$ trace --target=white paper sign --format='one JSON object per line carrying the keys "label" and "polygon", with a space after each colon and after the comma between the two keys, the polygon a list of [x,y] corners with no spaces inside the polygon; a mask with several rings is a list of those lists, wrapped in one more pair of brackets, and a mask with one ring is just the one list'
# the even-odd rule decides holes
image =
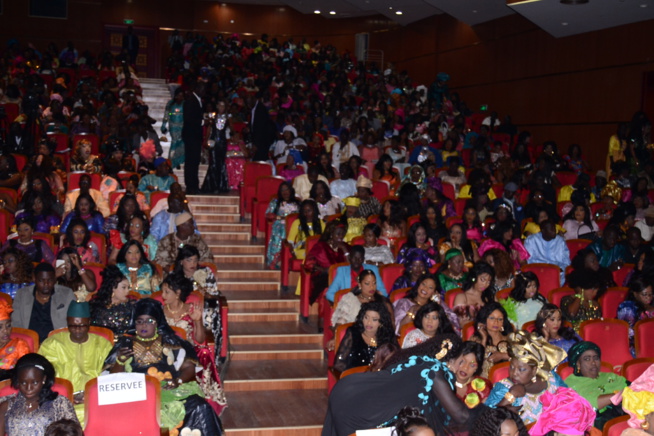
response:
{"label": "white paper sign", "polygon": [[139,373],[116,373],[112,374],[99,376],[97,385],[98,393],[98,402],[99,406],[106,405],[143,401],[147,400],[145,374]]}

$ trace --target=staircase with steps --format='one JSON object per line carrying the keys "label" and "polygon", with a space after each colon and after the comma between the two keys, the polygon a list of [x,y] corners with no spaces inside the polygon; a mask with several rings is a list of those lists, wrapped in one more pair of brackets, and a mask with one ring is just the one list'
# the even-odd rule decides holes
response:
{"label": "staircase with steps", "polygon": [[[280,272],[264,269],[265,245],[250,241],[250,223],[240,221],[238,193],[234,192],[227,195],[188,195],[189,205],[202,236],[214,255],[219,286],[229,305],[229,333],[230,356],[222,374],[229,406],[221,417],[227,436],[320,436],[327,405],[327,367],[322,348],[322,334],[317,333],[315,318],[309,325],[299,320],[299,300],[296,296],[280,295]],[[165,105],[171,97],[167,86],[162,79],[140,79],[145,102],[149,107],[149,115],[156,119],[155,130],[159,133]],[[207,165],[199,165],[199,179],[201,184],[206,174]],[[181,185],[185,186],[183,170],[174,170]],[[164,156],[168,156],[169,142],[162,142]]]}
{"label": "staircase with steps", "polygon": [[230,360],[222,374],[229,405],[222,417],[227,436],[312,436],[320,434],[327,403],[327,367],[322,348],[322,334],[317,333],[315,320],[310,324],[303,324],[299,318],[299,300],[294,296],[280,295],[280,272],[264,269],[265,249],[264,244],[250,242],[250,222],[241,223],[239,217],[239,196],[234,194],[229,195],[211,196],[194,195],[188,196],[190,208],[196,219],[200,232],[214,255],[217,268],[219,286],[229,303],[229,324]]}

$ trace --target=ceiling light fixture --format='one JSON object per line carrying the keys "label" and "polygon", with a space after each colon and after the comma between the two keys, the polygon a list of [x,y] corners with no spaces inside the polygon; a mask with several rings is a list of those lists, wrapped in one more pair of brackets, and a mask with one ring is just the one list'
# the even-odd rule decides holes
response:
{"label": "ceiling light fixture", "polygon": [[319,10],[314,10],[314,14],[319,14],[322,12]]}
{"label": "ceiling light fixture", "polygon": [[403,15],[403,12],[399,10],[395,12],[397,16],[398,15]]}
{"label": "ceiling light fixture", "polygon": [[589,0],[560,0],[561,5],[562,4],[569,5],[578,5],[585,4],[589,3]]}
{"label": "ceiling light fixture", "polygon": [[330,11],[329,14],[332,15],[336,15],[336,12],[334,11]]}

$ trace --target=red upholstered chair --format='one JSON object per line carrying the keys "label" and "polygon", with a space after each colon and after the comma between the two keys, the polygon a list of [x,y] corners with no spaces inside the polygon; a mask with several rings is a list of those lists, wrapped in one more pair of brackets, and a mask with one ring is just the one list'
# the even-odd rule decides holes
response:
{"label": "red upholstered chair", "polygon": [[[67,398],[73,403],[73,388],[72,384],[69,380],[57,377],[53,386],[52,390]],[[15,389],[11,386],[11,379],[8,379],[0,382],[0,397],[9,395],[19,392]]]}
{"label": "red upholstered chair", "polygon": [[465,207],[465,205],[468,199],[464,198],[457,198],[454,202],[454,206],[457,216],[462,217]]}
{"label": "red upholstered chair", "polygon": [[348,266],[350,263],[344,262],[331,265],[328,272],[328,287],[324,289],[318,299],[319,305],[319,312],[321,315],[323,322],[323,327],[326,341],[332,338],[330,329],[331,325],[331,319],[333,311],[343,295],[344,295],[352,289],[344,289],[337,291],[334,297],[333,304],[326,299],[326,293],[328,288],[332,283],[336,275],[338,268],[342,266]]}
{"label": "red upholstered chair", "polygon": [[396,259],[399,253],[399,252],[403,245],[407,242],[408,238],[406,237],[400,237],[395,240],[395,244],[391,246],[391,252]]}
{"label": "red upholstered chair", "polygon": [[22,154],[12,153],[12,155],[15,158],[18,170],[22,172],[28,161],[28,157]]}
{"label": "red upholstered chair", "polygon": [[50,248],[55,255],[56,255],[58,251],[58,247],[55,245],[54,241],[54,237],[52,234],[39,232],[34,232],[33,235],[33,239],[38,239],[44,241]]}
{"label": "red upholstered chair", "polygon": [[268,163],[255,161],[253,162],[246,162],[244,168],[244,179],[242,184],[239,188],[240,202],[240,214],[243,219],[246,213],[252,213],[251,207],[252,203],[251,202],[255,195],[256,181],[258,177],[267,176],[272,176],[272,166]]}
{"label": "red upholstered chair", "polygon": [[636,353],[637,357],[641,358],[644,357],[654,358],[654,342],[651,337],[654,337],[654,318],[648,318],[650,319],[641,320],[636,323],[634,327],[634,331],[635,335],[634,338]]}
{"label": "red upholstered chair", "polygon": [[[90,271],[94,274],[96,283],[96,293],[99,289],[103,280],[101,273],[106,267],[105,264],[95,263],[88,263],[84,265],[85,269]],[[105,249],[106,251],[106,246]]]}
{"label": "red upholstered chair", "polygon": [[556,176],[559,181],[563,186],[568,185],[573,185],[575,182],[577,178],[577,174],[575,172],[569,171],[561,171],[556,173]]}
{"label": "red upholstered chair", "polygon": [[[310,310],[310,302],[311,284],[310,275],[302,268],[302,264],[300,264],[300,281],[301,286],[300,301],[300,314],[303,320],[307,322]],[[306,239],[306,253],[308,254],[316,243],[320,240],[320,235],[314,235]]]}
{"label": "red upholstered chair", "polygon": [[256,239],[257,231],[265,232],[266,228],[266,221],[265,212],[271,199],[277,196],[277,192],[280,186],[284,181],[283,177],[273,176],[265,176],[257,178],[255,185],[255,194],[251,201],[252,201],[251,209],[252,213],[251,228],[251,237]]}
{"label": "red upholstered chair", "polygon": [[566,296],[570,295],[574,295],[574,289],[566,287],[555,289],[550,292],[548,298],[547,296],[548,301],[560,307],[561,305],[561,300]]}
{"label": "red upholstered chair", "polygon": [[566,241],[566,244],[569,250],[570,258],[571,260],[576,256],[577,252],[581,250],[586,248],[592,241],[584,239],[571,239]]}
{"label": "red upholstered chair", "polygon": [[0,292],[0,299],[5,300],[6,303],[10,306],[14,305],[13,304],[13,300],[11,296],[10,295],[3,292]]}
{"label": "red upholstered chair", "polygon": [[96,326],[90,326],[89,331],[89,333],[97,335],[103,337],[109,341],[112,345],[114,342],[114,335],[113,331],[107,328]]}
{"label": "red upholstered chair", "polygon": [[535,331],[535,321],[528,321],[522,325],[521,329],[531,333]]}
{"label": "red upholstered chair", "polygon": [[509,377],[509,372],[510,362],[502,362],[494,365],[490,368],[489,372],[488,379],[494,384],[500,381]]}
{"label": "red upholstered chair", "polygon": [[395,263],[385,265],[380,268],[380,275],[385,287],[389,293],[393,286],[394,282],[403,274],[405,269],[404,265]]}
{"label": "red upholstered chair", "polygon": [[635,266],[634,264],[624,264],[621,268],[612,272],[613,277],[615,282],[618,286],[625,286],[625,280],[627,276],[632,272]]}
{"label": "red upholstered chair", "polygon": [[19,338],[24,340],[27,344],[30,351],[35,353],[38,352],[40,346],[39,337],[37,332],[33,330],[15,327],[12,327],[10,338]]}
{"label": "red upholstered chair", "polygon": [[474,321],[471,321],[467,323],[462,327],[462,337],[464,341],[466,341],[470,339],[474,333]]}
{"label": "red upholstered chair", "polygon": [[127,183],[129,179],[132,175],[137,175],[139,174],[134,172],[120,171],[118,174],[119,181],[120,181],[123,188],[124,189],[128,188],[127,187]]}
{"label": "red upholstered chair", "polygon": [[602,432],[602,436],[620,436],[624,430],[625,430],[629,427],[628,423],[629,415],[623,415],[610,420],[605,424]]}
{"label": "red upholstered chair", "polygon": [[463,290],[459,288],[455,288],[455,289],[448,290],[445,294],[444,300],[447,305],[452,309],[453,305],[455,299],[458,294],[463,293]]}
{"label": "red upholstered chair", "polygon": [[7,117],[8,122],[10,123],[12,122],[19,116],[20,112],[20,108],[18,104],[14,103],[4,103],[0,105],[0,106],[4,107],[5,113]]}
{"label": "red upholstered chair", "polygon": [[3,187],[0,187],[0,192],[3,196],[7,196],[12,199],[15,204],[19,203],[18,202],[18,193],[15,189]]}
{"label": "red upholstered chair", "polygon": [[400,333],[398,341],[399,344],[402,348],[405,339],[408,333],[416,329],[416,326],[412,323],[414,322],[410,322],[400,327]]}
{"label": "red upholstered chair", "polygon": [[161,201],[168,198],[170,194],[167,192],[160,191],[156,191],[151,193],[150,198],[150,206],[151,210],[153,208]]}
{"label": "red upholstered chair", "polygon": [[626,296],[628,292],[628,288],[619,286],[615,287],[608,288],[606,292],[600,297],[599,302],[602,309],[602,314],[603,318],[617,318],[617,310],[619,305],[624,301]]}
{"label": "red upholstered chair", "polygon": [[102,177],[100,174],[89,174],[85,172],[81,171],[73,172],[68,173],[68,177],[67,181],[68,191],[73,191],[71,190],[79,189],[79,180],[82,175],[87,174],[91,177],[91,188],[99,190],[100,188]]}
{"label": "red upholstered chair", "polygon": [[510,296],[510,294],[513,289],[512,287],[510,288],[506,288],[501,290],[497,292],[495,296],[497,300],[501,300],[506,299]]}
{"label": "red upholstered chair", "polygon": [[556,265],[545,263],[532,263],[522,267],[522,272],[532,271],[538,278],[540,283],[539,292],[544,295],[553,289],[560,287],[560,275],[561,269]]}
{"label": "red upholstered chair", "polygon": [[623,365],[621,375],[630,381],[633,381],[645,372],[650,366],[654,365],[654,358],[637,358],[628,361]]}
{"label": "red upholstered chair", "polygon": [[94,232],[90,232],[90,238],[89,242],[93,242],[97,246],[99,254],[100,263],[107,265],[107,246],[106,235]]}
{"label": "red upholstered chair", "polygon": [[[574,372],[574,368],[570,366],[567,362],[558,365],[556,370],[559,376],[564,380],[570,375]],[[603,360],[601,363],[600,371],[608,373],[614,373],[613,366],[609,363]]]}
{"label": "red upholstered chair", "polygon": [[629,326],[627,322],[615,319],[605,319],[603,320],[590,320],[582,322],[580,326],[579,333],[582,338],[587,341],[593,342],[599,346],[602,351],[602,355],[606,361],[612,364],[618,371],[624,363],[632,359],[629,347]]}
{"label": "red upholstered chair", "polygon": [[375,198],[377,198],[380,202],[389,195],[390,191],[390,186],[389,182],[385,181],[373,181],[372,194]]}
{"label": "red upholstered chair", "polygon": [[0,209],[0,241],[6,241],[9,235],[10,229],[13,224],[14,220],[14,215],[8,211],[4,209]]}
{"label": "red upholstered chair", "polygon": [[[354,325],[354,323],[347,323],[338,326],[335,331],[335,344],[334,349],[337,351],[344,336],[348,328]],[[339,378],[331,366],[328,371],[328,393],[330,392],[338,380]]]}
{"label": "red upholstered chair", "polygon": [[456,196],[455,190],[454,189],[454,185],[453,185],[449,183],[443,183],[442,186],[443,190],[442,191],[443,195],[453,201],[455,200]]}
{"label": "red upholstered chair", "polygon": [[395,290],[391,293],[390,298],[390,302],[393,303],[405,297],[408,292],[411,288],[403,288]]}
{"label": "red upholstered chair", "polygon": [[97,134],[89,133],[80,133],[73,135],[72,142],[73,150],[75,145],[79,141],[84,139],[91,142],[91,154],[98,155],[100,151],[100,140]]}
{"label": "red upholstered chair", "polygon": [[[147,400],[143,401],[99,406],[98,401],[98,378],[88,381],[85,387],[84,403],[85,407],[85,417],[84,434],[88,436],[114,436],[116,428],[130,428],[130,434],[157,435],[161,434],[160,422],[161,390],[160,383],[155,377],[145,375]],[[113,425],[106,425],[110,421]]]}

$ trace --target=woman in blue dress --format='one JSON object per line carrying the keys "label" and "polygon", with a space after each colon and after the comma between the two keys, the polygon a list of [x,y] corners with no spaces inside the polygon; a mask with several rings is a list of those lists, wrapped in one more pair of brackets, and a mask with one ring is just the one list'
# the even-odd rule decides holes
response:
{"label": "woman in blue dress", "polygon": [[173,168],[179,168],[184,163],[185,157],[184,145],[182,137],[183,115],[184,91],[180,88],[176,88],[173,98],[166,104],[163,122],[161,128],[162,133],[164,134],[170,131],[170,143],[169,158]]}
{"label": "woman in blue dress", "polygon": [[277,197],[271,201],[266,211],[266,221],[273,221],[271,234],[266,256],[266,266],[270,269],[279,269],[281,258],[282,241],[286,239],[286,217],[293,213],[298,213],[300,204],[295,195],[295,191],[290,182],[283,182],[279,187]]}
{"label": "woman in blue dress", "polygon": [[[545,339],[551,344],[563,349],[567,353],[571,347],[583,339],[569,326],[564,325],[562,320],[563,316],[560,308],[554,304],[550,303],[545,303],[537,315],[535,322],[534,332]],[[562,361],[566,362],[567,358]]]}

